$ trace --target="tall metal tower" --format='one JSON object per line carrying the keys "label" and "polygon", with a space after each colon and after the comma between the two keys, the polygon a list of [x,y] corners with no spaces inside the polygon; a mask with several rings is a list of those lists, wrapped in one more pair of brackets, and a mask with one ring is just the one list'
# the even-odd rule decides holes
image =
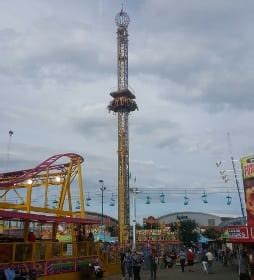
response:
{"label": "tall metal tower", "polygon": [[122,246],[129,240],[130,226],[130,209],[129,186],[129,138],[128,117],[130,112],[138,109],[137,105],[134,99],[137,97],[128,89],[128,26],[130,19],[127,13],[122,10],[116,15],[115,20],[117,27],[117,43],[118,51],[117,55],[118,73],[118,90],[110,93],[113,98],[108,107],[109,111],[112,111],[118,115],[118,211],[119,233],[119,241]]}

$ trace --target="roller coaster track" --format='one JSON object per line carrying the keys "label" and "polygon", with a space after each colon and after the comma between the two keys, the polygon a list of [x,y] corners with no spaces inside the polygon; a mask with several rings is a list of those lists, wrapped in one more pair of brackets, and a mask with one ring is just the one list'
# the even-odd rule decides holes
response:
{"label": "roller coaster track", "polygon": [[[0,174],[0,189],[5,188],[12,187],[29,179],[31,179],[35,177],[42,172],[44,172],[50,170],[61,170],[66,167],[68,167],[71,163],[74,165],[78,163],[82,163],[85,159],[83,157],[77,154],[73,153],[64,153],[66,154],[61,154],[55,155],[49,158],[40,164],[36,167],[32,169],[3,173]],[[57,161],[65,157],[69,158],[71,162],[67,163],[53,164]]]}

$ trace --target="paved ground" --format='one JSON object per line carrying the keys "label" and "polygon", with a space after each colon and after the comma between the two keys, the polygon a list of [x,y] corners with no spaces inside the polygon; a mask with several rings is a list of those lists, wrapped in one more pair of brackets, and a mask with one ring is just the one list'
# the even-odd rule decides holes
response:
{"label": "paved ground", "polygon": [[[236,267],[223,267],[221,263],[215,263],[214,267],[213,268],[213,274],[209,274],[209,275],[203,272],[201,268],[201,264],[196,264],[192,267],[194,271],[192,272],[189,271],[189,267],[186,267],[186,271],[183,273],[181,272],[179,267],[175,267],[170,269],[159,269],[157,275],[157,280],[171,280],[169,279],[176,280],[197,280],[202,279],[209,280],[207,279],[222,280],[235,280],[239,279],[237,274],[237,270]],[[141,280],[150,280],[150,275],[148,271],[146,271],[142,270],[141,275]],[[119,276],[109,277],[111,278],[105,278],[105,280],[117,280],[122,279],[121,275],[117,275]]]}

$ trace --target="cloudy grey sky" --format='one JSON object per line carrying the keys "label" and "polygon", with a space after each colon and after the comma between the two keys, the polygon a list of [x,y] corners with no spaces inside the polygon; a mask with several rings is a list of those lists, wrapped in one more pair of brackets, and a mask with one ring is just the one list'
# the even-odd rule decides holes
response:
{"label": "cloudy grey sky", "polygon": [[[188,210],[224,214],[241,215],[234,181],[224,184],[214,163],[219,160],[225,160],[225,168],[230,168],[228,143],[226,133],[230,131],[235,158],[254,153],[252,121],[254,117],[253,106],[254,97],[253,92],[253,17],[254,1],[200,0],[147,0],[125,1],[124,5],[131,18],[129,29],[129,84],[135,92],[140,110],[130,115],[130,162],[132,177],[137,176],[136,184],[143,192],[138,196],[138,218],[151,214],[158,216],[174,211]],[[114,21],[115,14],[120,10],[122,1],[112,0],[54,0],[0,0],[0,94],[1,98],[0,109],[0,171],[4,173],[6,166],[8,134],[9,128],[14,131],[10,154],[10,168],[14,170],[32,167],[55,153],[76,152],[85,157],[84,172],[85,190],[94,198],[89,209],[100,212],[98,179],[104,179],[107,188],[105,212],[117,217],[116,207],[108,207],[112,191],[116,196],[117,174],[117,144],[116,117],[108,113],[106,108],[110,100],[109,92],[117,87],[116,66],[116,27]],[[233,197],[232,205],[227,207],[224,193],[228,190]],[[190,201],[188,206],[183,205],[184,188],[188,190]],[[167,204],[159,204],[160,189],[165,191]],[[208,194],[208,204],[203,204],[200,198],[204,189]],[[151,196],[151,205],[144,204],[146,195]]]}

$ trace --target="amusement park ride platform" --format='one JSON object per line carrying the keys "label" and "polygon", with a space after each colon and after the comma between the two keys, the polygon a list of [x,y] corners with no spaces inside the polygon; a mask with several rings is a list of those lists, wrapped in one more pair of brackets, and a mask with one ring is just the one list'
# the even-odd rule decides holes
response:
{"label": "amusement park ride platform", "polygon": [[[0,274],[11,262],[16,269],[18,269],[25,264],[28,270],[36,270],[36,275],[43,279],[78,279],[81,268],[86,266],[96,258],[100,258],[109,275],[118,268],[118,254],[117,250],[103,253],[100,249],[100,244],[88,238],[88,232],[90,227],[99,223],[98,219],[91,218],[85,213],[84,204],[83,184],[81,170],[81,165],[84,160],[82,156],[72,153],[53,156],[40,164],[35,168],[0,174],[0,189],[1,193],[0,210]],[[72,198],[73,194],[78,195],[79,203],[79,211],[74,211],[72,204]],[[69,239],[60,239],[58,234],[61,227],[65,231],[59,232],[69,234]],[[57,195],[57,197],[52,206],[51,187]],[[43,196],[41,200],[35,199],[39,194]]]}
{"label": "amusement park ride platform", "polygon": [[[29,213],[32,212],[37,212],[46,213],[58,216],[64,216],[75,217],[73,216],[85,217],[83,186],[81,171],[81,164],[84,160],[83,157],[73,153],[54,155],[43,162],[33,169],[23,170],[0,174],[0,188],[1,194],[0,209],[8,209],[17,210]],[[77,179],[78,191],[78,200],[80,207],[79,213],[75,213],[73,210],[72,201],[72,188],[75,188],[74,180]],[[49,200],[49,192],[53,186],[57,196],[53,205],[50,205]],[[35,199],[39,192],[44,194],[41,200]]]}

